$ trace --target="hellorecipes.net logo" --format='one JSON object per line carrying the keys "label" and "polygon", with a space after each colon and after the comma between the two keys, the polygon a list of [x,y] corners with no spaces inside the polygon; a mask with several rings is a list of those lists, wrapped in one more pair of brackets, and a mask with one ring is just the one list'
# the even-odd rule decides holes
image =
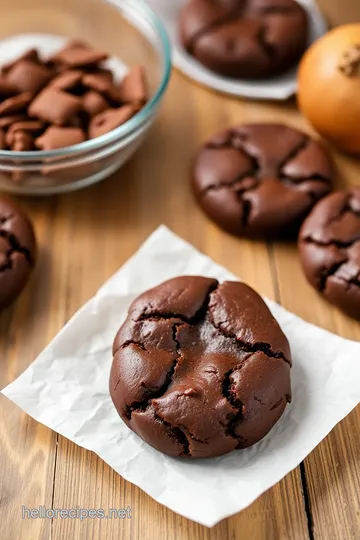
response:
{"label": "hellorecipes.net logo", "polygon": [[22,505],[22,519],[78,519],[82,521],[86,519],[131,519],[131,507],[122,508],[118,509],[111,508],[106,511],[102,508],[96,509],[92,509],[82,508],[78,506],[69,509],[59,508],[47,508],[44,504],[36,508],[29,509],[24,505]]}

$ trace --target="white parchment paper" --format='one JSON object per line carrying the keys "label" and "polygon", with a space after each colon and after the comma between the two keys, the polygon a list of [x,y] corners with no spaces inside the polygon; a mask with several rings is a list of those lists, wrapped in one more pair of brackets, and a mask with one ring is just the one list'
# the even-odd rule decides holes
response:
{"label": "white parchment paper", "polygon": [[186,274],[212,276],[221,281],[237,278],[205,256],[164,227],[160,227],[149,238],[134,256],[126,263],[70,321],[50,344],[20,377],[1,392],[35,419],[80,445],[95,452],[123,477],[139,486],[156,500],[176,512],[206,526],[212,526],[222,519],[245,508],[299,464],[344,416],[360,402],[360,344],[348,341],[305,322],[273,302],[267,303],[290,340],[293,358],[292,379],[293,401],[280,420],[265,439],[249,449],[234,452],[219,458],[193,461],[168,457],[154,450],[128,429],[117,414],[108,393],[108,379],[112,359],[111,348],[114,335],[125,318],[129,304],[138,294],[168,278]]}
{"label": "white parchment paper", "polygon": [[[281,100],[286,99],[295,93],[297,88],[296,75],[297,67],[283,75],[262,81],[234,80],[215,74],[203,66],[185,51],[180,42],[178,34],[178,17],[180,9],[186,0],[146,0],[162,21],[166,28],[173,46],[173,64],[181,71],[192,79],[215,90],[233,95],[257,99],[268,99]],[[314,0],[296,0],[307,9],[309,17],[309,45],[327,31],[326,22]]]}

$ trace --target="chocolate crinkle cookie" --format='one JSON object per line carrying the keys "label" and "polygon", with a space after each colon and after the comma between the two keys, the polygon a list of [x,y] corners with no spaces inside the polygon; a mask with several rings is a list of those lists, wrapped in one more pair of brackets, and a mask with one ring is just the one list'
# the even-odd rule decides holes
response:
{"label": "chocolate crinkle cookie", "polygon": [[245,284],[237,282],[218,283],[215,279],[185,276],[169,280],[139,296],[130,307],[127,319],[116,336],[113,347],[114,358],[110,378],[110,394],[120,416],[129,427],[150,445],[167,455],[191,458],[204,458],[222,455],[234,450],[249,447],[264,437],[279,419],[291,397],[290,373],[291,357],[288,341],[264,302],[257,293]]}
{"label": "chocolate crinkle cookie", "polygon": [[14,301],[28,281],[35,262],[36,252],[36,243],[33,229],[30,222],[23,212],[8,199],[0,199],[0,310],[6,307],[13,301]]}
{"label": "chocolate crinkle cookie", "polygon": [[250,124],[238,126],[220,133],[208,141],[197,155],[192,172],[193,189],[199,204],[206,214],[223,229],[235,235],[259,238],[291,237],[296,235],[303,220],[317,201],[329,193],[332,189],[334,173],[332,161],[321,145],[305,134],[287,126],[279,124]]}
{"label": "chocolate crinkle cookie", "polygon": [[306,49],[308,34],[308,19],[305,9],[293,0],[191,0],[186,3],[181,12],[179,24],[181,41],[187,52],[212,71],[233,78],[261,79],[280,74],[296,64]]}
{"label": "chocolate crinkle cookie", "polygon": [[338,192],[330,195],[318,203],[304,223],[299,233],[299,249],[302,266],[309,282],[314,287],[329,301],[354,318],[360,319],[360,189],[351,189],[353,190]]}

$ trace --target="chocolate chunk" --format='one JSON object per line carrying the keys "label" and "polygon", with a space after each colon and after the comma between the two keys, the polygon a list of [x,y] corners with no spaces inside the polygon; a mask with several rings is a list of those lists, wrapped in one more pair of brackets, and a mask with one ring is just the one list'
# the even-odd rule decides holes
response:
{"label": "chocolate chunk", "polygon": [[[113,72],[100,63],[109,56],[102,51],[96,50],[81,40],[71,40],[63,49],[47,60],[42,60],[35,48],[27,51],[18,58],[1,68],[0,83],[0,147],[7,148],[16,151],[26,151],[40,148],[49,150],[77,144],[110,131],[125,122],[141,108],[142,102],[144,74],[137,67],[125,81],[125,93],[132,103],[124,104],[122,93],[124,88],[114,83]],[[21,169],[13,173],[14,180],[19,181],[25,178]]]}
{"label": "chocolate chunk", "polygon": [[26,216],[14,203],[7,199],[0,199],[0,309],[7,307],[10,303],[14,301],[27,283],[34,265],[36,256],[36,243],[33,229],[29,220]]}
{"label": "chocolate chunk", "polygon": [[7,145],[11,147],[11,150],[19,152],[25,151],[29,151],[33,150],[34,146],[34,140],[32,134],[23,130],[19,130],[14,132],[8,132],[6,135],[6,141]]}
{"label": "chocolate chunk", "polygon": [[325,198],[317,204],[303,224],[299,236],[299,251],[301,263],[309,283],[316,289],[330,302],[352,317],[360,320],[360,188],[355,188],[348,191],[343,191],[332,194]]}
{"label": "chocolate chunk", "polygon": [[15,132],[20,131],[26,131],[32,134],[36,134],[42,131],[45,127],[44,122],[37,120],[28,120],[26,121],[14,122],[10,127],[7,133],[7,137],[8,145],[11,146],[12,142],[12,138]]}
{"label": "chocolate chunk", "polygon": [[17,93],[17,89],[5,78],[4,77],[0,77],[0,97],[1,99],[5,99]]}
{"label": "chocolate chunk", "polygon": [[84,94],[83,99],[83,108],[90,117],[92,117],[110,108],[109,104],[103,96],[99,93],[95,91],[90,90]]}
{"label": "chocolate chunk", "polygon": [[70,146],[78,144],[86,140],[85,134],[83,130],[79,128],[67,127],[62,127],[50,126],[43,134],[43,135],[36,139],[35,143],[36,147],[42,150],[46,150],[46,151]]}
{"label": "chocolate chunk", "polygon": [[85,117],[85,113],[82,111],[79,115],[75,116],[69,120],[68,125],[68,127],[74,127],[83,129],[84,128],[85,130],[87,123],[87,119],[83,118]]}
{"label": "chocolate chunk", "polygon": [[122,86],[121,91],[122,99],[124,103],[133,103],[143,105],[147,102],[148,98],[148,92],[147,85],[145,68],[141,65],[137,65],[132,68],[128,74],[127,74],[122,82]]}
{"label": "chocolate chunk", "polygon": [[108,88],[105,94],[105,96],[113,107],[119,107],[119,106],[124,104],[123,99],[122,91],[122,87],[114,83],[110,86]]}
{"label": "chocolate chunk", "polygon": [[108,74],[100,72],[101,73],[91,73],[83,75],[82,79],[82,83],[85,87],[96,91],[100,93],[104,93],[106,94],[113,84],[112,79]]}
{"label": "chocolate chunk", "polygon": [[28,92],[25,92],[12,97],[5,100],[0,103],[0,115],[4,116],[7,115],[25,110],[28,106],[32,99],[32,94]]}
{"label": "chocolate chunk", "polygon": [[154,448],[168,455],[190,458],[205,458],[223,455],[233,450],[246,448],[258,442],[268,433],[280,418],[291,398],[290,370],[291,355],[288,341],[266,305],[257,293],[245,284],[237,282],[225,282],[221,284],[211,278],[182,276],[168,281],[140,295],[130,306],[128,316],[115,338],[113,346],[113,361],[110,377],[110,395],[119,414],[128,427]]}
{"label": "chocolate chunk", "polygon": [[6,148],[5,132],[4,130],[0,128],[0,148],[1,150]]}
{"label": "chocolate chunk", "polygon": [[198,202],[207,215],[224,229],[235,235],[261,238],[272,238],[280,236],[293,236],[315,203],[331,191],[334,173],[331,160],[321,145],[304,134],[287,126],[278,124],[255,124],[234,127],[210,139],[201,150],[196,159],[193,172],[193,188]]}
{"label": "chocolate chunk", "polygon": [[109,82],[114,82],[114,74],[111,69],[99,66],[91,67],[85,68],[88,74],[100,75],[104,78],[108,78]]}
{"label": "chocolate chunk", "polygon": [[[9,131],[6,135],[6,141],[11,150],[15,152],[21,152],[30,151],[34,150],[34,141],[33,136],[29,132],[18,130],[11,134],[11,136],[9,135]],[[26,177],[26,171],[19,169],[12,171],[11,176],[13,182],[18,183],[23,182]]]}
{"label": "chocolate chunk", "polygon": [[23,130],[33,132],[37,132],[41,130],[45,127],[45,123],[40,120],[36,120],[28,119],[28,120],[13,122],[9,129],[9,132],[19,130]]}
{"label": "chocolate chunk", "polygon": [[51,58],[51,62],[56,63],[65,64],[66,66],[74,68],[79,67],[83,67],[96,64],[108,58],[108,54],[102,51],[94,49],[85,43],[80,41],[73,41],[68,44]]}
{"label": "chocolate chunk", "polygon": [[25,52],[20,56],[13,61],[9,63],[2,66],[1,69],[1,73],[6,74],[12,69],[15,65],[23,60],[28,60],[32,62],[32,63],[41,64],[41,61],[37,49],[32,48]]}
{"label": "chocolate chunk", "polygon": [[134,106],[130,105],[125,105],[116,109],[109,109],[97,115],[91,119],[89,126],[89,134],[90,138],[94,138],[102,135],[113,130],[126,122],[133,116],[136,114],[137,110]]}
{"label": "chocolate chunk", "polygon": [[183,5],[179,22],[180,39],[186,51],[209,69],[224,76],[236,78],[262,79],[283,73],[298,62],[306,48],[308,37],[308,20],[306,10],[294,0],[250,0],[246,1],[232,0],[191,0]]}
{"label": "chocolate chunk", "polygon": [[43,66],[27,60],[21,60],[14,65],[7,73],[7,81],[15,87],[18,92],[30,92],[34,94],[38,93],[48,82],[52,76],[52,72]]}
{"label": "chocolate chunk", "polygon": [[62,91],[47,87],[34,99],[29,108],[29,112],[30,116],[36,117],[47,122],[53,123],[60,126],[65,125],[69,122],[72,117],[77,115],[82,110],[82,103],[81,99]]}
{"label": "chocolate chunk", "polygon": [[26,121],[28,117],[25,115],[18,114],[20,115],[16,115],[0,117],[0,128],[7,128],[15,122]]}
{"label": "chocolate chunk", "polygon": [[80,83],[83,76],[83,72],[79,70],[66,70],[61,73],[51,80],[49,87],[60,90],[70,90],[75,87]]}

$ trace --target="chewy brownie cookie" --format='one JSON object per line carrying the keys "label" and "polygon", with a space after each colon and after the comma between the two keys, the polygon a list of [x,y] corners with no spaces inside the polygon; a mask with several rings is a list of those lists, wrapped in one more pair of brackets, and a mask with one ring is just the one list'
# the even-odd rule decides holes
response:
{"label": "chewy brownie cookie", "polygon": [[181,11],[180,20],[180,39],[187,52],[212,71],[228,77],[260,79],[280,74],[296,64],[302,55],[307,45],[308,26],[307,13],[295,0],[189,0]]}
{"label": "chewy brownie cookie", "polygon": [[306,276],[311,285],[324,295],[326,299],[354,318],[360,319],[360,189],[351,189],[353,190],[338,192],[330,195],[317,204],[302,226],[299,236],[299,249],[301,262]]}
{"label": "chewy brownie cookie", "polygon": [[27,282],[35,261],[36,243],[32,226],[30,222],[23,212],[8,199],[0,199],[0,309],[7,307],[19,294]]}
{"label": "chewy brownie cookie", "polygon": [[207,215],[221,227],[233,234],[261,238],[272,238],[278,236],[291,236],[297,231],[302,221],[316,202],[331,191],[332,187],[333,170],[331,161],[320,144],[302,133],[287,126],[275,124],[255,124],[239,126],[226,131],[212,138],[201,150],[196,159],[193,171],[193,186],[198,202]]}
{"label": "chewy brownie cookie", "polygon": [[130,307],[127,319],[116,336],[113,347],[114,358],[110,378],[110,393],[118,413],[127,425],[150,445],[168,455],[192,458],[203,458],[217,456],[253,445],[265,436],[279,419],[291,397],[290,373],[291,357],[288,341],[260,296],[247,285],[237,282],[218,283],[215,279],[185,276],[169,280],[139,296]]}

